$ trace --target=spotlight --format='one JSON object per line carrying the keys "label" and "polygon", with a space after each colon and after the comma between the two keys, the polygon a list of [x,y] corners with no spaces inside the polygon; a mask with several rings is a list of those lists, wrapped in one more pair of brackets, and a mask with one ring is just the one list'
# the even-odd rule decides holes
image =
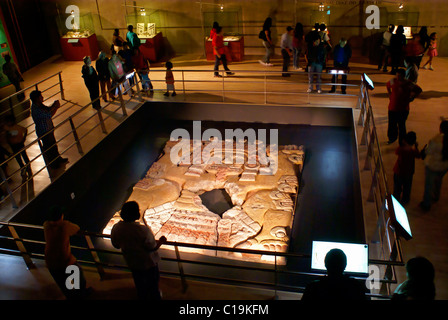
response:
{"label": "spotlight", "polygon": [[318,7],[320,12],[323,12],[325,9],[325,5],[322,3],[320,3],[319,7]]}
{"label": "spotlight", "polygon": [[224,7],[221,3],[220,8],[220,10],[223,11]]}
{"label": "spotlight", "polygon": [[398,8],[400,9],[398,10],[403,10],[404,8],[404,4],[402,3],[400,3]]}

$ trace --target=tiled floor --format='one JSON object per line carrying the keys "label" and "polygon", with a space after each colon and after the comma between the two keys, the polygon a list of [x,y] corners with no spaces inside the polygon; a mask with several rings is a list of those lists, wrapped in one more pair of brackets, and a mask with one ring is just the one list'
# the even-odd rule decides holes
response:
{"label": "tiled floor", "polygon": [[[424,168],[422,161],[417,161],[413,185],[411,202],[406,206],[414,236],[413,240],[401,242],[405,261],[417,255],[423,255],[432,261],[436,270],[436,279],[437,299],[448,299],[448,240],[446,236],[448,231],[448,182],[443,183],[442,198],[428,213],[417,208],[423,194]],[[408,129],[416,132],[420,146],[424,146],[431,137],[437,134],[441,116],[448,117],[448,98],[446,72],[448,68],[448,58],[436,58],[434,64],[435,71],[421,70],[418,83],[423,89],[422,95],[411,104],[411,111],[407,123]],[[2,273],[0,279],[2,299],[32,299],[36,297],[43,299],[61,299],[60,293],[52,282],[41,262],[36,270],[28,271],[21,259],[1,255],[0,260]],[[247,102],[260,104],[267,103],[320,105],[322,99],[326,99],[323,104],[328,105],[328,100],[335,106],[355,107],[356,97],[327,97],[305,94],[307,88],[306,84],[297,85],[297,79],[306,79],[305,75],[282,78],[278,76],[269,76],[269,91],[275,91],[278,85],[284,90],[304,93],[298,96],[284,95],[242,94],[238,92],[227,92],[223,101],[230,103]],[[153,97],[147,99],[178,101],[205,101],[222,102],[222,83],[220,79],[214,79],[211,72],[175,74],[176,79],[186,78],[206,81],[199,84],[187,83],[183,94],[184,87],[180,83],[176,83],[178,96],[166,98],[162,95],[165,89],[163,67],[154,65],[151,77],[157,90]],[[394,153],[397,144],[386,145],[387,111],[388,100],[385,85],[392,76],[376,70],[374,65],[360,64],[352,64],[354,71],[368,73],[375,83],[376,87],[371,93],[371,101],[374,112],[378,134],[380,138],[384,164],[387,170],[389,187],[393,187],[392,170],[396,157]],[[25,86],[45,77],[62,70],[66,99],[72,101],[71,107],[74,111],[90,102],[80,74],[81,62],[65,62],[56,57],[25,73]],[[272,68],[263,67],[254,60],[248,60],[241,63],[232,63],[229,68],[236,72],[234,85],[229,82],[227,90],[239,91],[240,86],[244,86],[245,90],[258,91],[265,76],[260,71],[279,71],[281,67],[280,61]],[[123,290],[128,290],[132,283],[130,278],[104,281],[98,281],[96,273],[92,271],[88,276],[97,292],[115,299],[114,292],[119,292],[118,298],[132,297],[132,294],[122,295]],[[187,57],[180,57],[173,60],[176,69],[211,71],[213,63],[200,60],[191,60]],[[169,288],[178,287],[172,280],[164,279],[162,285],[165,289],[167,299],[181,299],[184,297],[178,292]],[[247,297],[252,298],[269,299],[273,293],[247,291]],[[363,192],[366,194],[370,185],[369,176],[363,171],[362,176]],[[224,287],[215,288],[218,299],[226,299],[228,291]],[[202,300],[201,290],[191,290],[189,298]],[[366,217],[366,230],[374,230],[373,217]],[[43,179],[35,181],[34,187],[39,191],[39,184],[49,183]],[[191,92],[203,88],[217,90],[213,92]],[[404,280],[405,274],[402,268],[398,275],[399,282]],[[111,121],[117,123],[121,121],[121,117],[111,117]],[[298,298],[293,296],[281,296],[285,299]],[[353,89],[348,93],[356,95],[358,91]],[[129,113],[134,108],[135,104],[129,107]],[[94,112],[88,108],[86,114]],[[365,214],[371,214],[368,207]]]}

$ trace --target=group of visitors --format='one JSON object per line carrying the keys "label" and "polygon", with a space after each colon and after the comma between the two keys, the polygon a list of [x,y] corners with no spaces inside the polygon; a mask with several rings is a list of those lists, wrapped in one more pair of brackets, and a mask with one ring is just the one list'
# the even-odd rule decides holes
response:
{"label": "group of visitors", "polygon": [[[82,69],[82,75],[89,93],[95,109],[100,109],[99,88],[101,88],[101,97],[107,103],[107,92],[109,92],[109,99],[114,100],[117,95],[121,93],[120,86],[124,86],[124,94],[128,94],[132,95],[135,91],[131,88],[136,84],[132,72],[136,72],[140,79],[143,91],[150,97],[154,91],[152,83],[149,77],[150,67],[150,61],[140,49],[141,42],[138,36],[133,30],[133,26],[129,25],[126,40],[120,36],[119,29],[115,29],[113,34],[111,50],[112,54],[110,60],[104,52],[100,52],[96,64],[96,70],[91,64],[91,57],[84,57],[84,65]],[[164,95],[167,96],[175,96],[174,79],[172,70],[173,66],[172,62],[168,61],[165,65],[166,69],[166,80],[167,90]],[[222,57],[218,55],[217,61],[222,61],[227,69],[225,54]],[[116,88],[112,93],[111,88]],[[222,42],[222,32],[221,34],[221,44]]]}
{"label": "group of visitors", "polygon": [[442,120],[439,127],[439,132],[425,145],[423,149],[419,150],[416,133],[412,131],[407,132],[403,137],[400,144],[395,151],[397,159],[393,169],[394,175],[394,184],[393,195],[402,205],[406,205],[410,200],[413,177],[415,170],[415,159],[423,159],[425,167],[425,178],[423,199],[419,205],[422,210],[429,211],[432,205],[440,199],[442,182],[444,176],[448,171],[448,120]]}
{"label": "group of visitors", "polygon": [[[305,35],[303,25],[299,22],[293,27],[287,25],[286,32],[282,34],[280,46],[283,60],[282,73],[283,78],[292,76],[288,71],[292,58],[294,69],[300,71],[305,69],[300,66],[300,57],[303,56],[306,62],[306,67],[309,77],[309,87],[307,92],[312,92],[315,84],[316,92],[321,94],[321,74],[326,67],[329,52],[333,50],[334,65],[333,70],[332,83],[336,83],[339,74],[342,74],[341,94],[346,94],[347,74],[349,70],[349,61],[352,55],[351,48],[346,39],[342,37],[337,45],[333,48],[326,24],[320,24],[316,23],[313,29]],[[271,34],[272,18],[268,17],[265,21],[259,35],[263,45],[266,49],[266,53],[263,59],[258,61],[265,66],[273,66],[270,60],[274,53],[274,45]],[[337,89],[333,86],[329,93],[334,93]]]}
{"label": "group of visitors", "polygon": [[426,26],[421,27],[420,31],[411,35],[407,35],[410,37],[409,41],[404,33],[406,29],[401,25],[396,26],[391,23],[383,34],[381,39],[378,69],[384,72],[388,72],[387,66],[391,66],[391,73],[395,74],[396,72],[404,62],[406,68],[415,64],[415,65],[419,70],[425,53],[428,57],[428,60],[423,64],[422,68],[427,69],[429,64],[429,70],[434,70],[432,63],[434,57],[438,55],[437,48],[437,35],[436,31],[428,35],[428,30]]}
{"label": "group of visitors", "polygon": [[[302,298],[305,301],[357,301],[368,300],[367,296],[368,290],[365,283],[350,276],[344,273],[347,263],[347,257],[342,249],[334,248],[327,253],[324,261],[327,272],[327,275],[306,285]],[[408,260],[406,264],[406,280],[399,284],[392,295],[390,300],[412,300],[429,301],[434,300],[436,295],[435,281],[435,269],[431,262],[425,257],[418,256]]]}
{"label": "group of visitors", "polygon": [[[428,36],[427,28],[423,27],[407,41],[403,26],[395,26],[391,24],[383,34],[378,69],[386,72],[390,61],[394,78],[385,83],[389,98],[388,113],[387,144],[391,144],[398,140],[399,145],[395,151],[397,159],[393,169],[394,177],[394,186],[393,195],[403,206],[410,202],[411,196],[412,182],[415,169],[415,159],[423,159],[425,166],[425,182],[423,199],[419,206],[425,211],[430,210],[432,203],[439,201],[442,179],[448,170],[448,120],[443,120],[439,127],[439,132],[423,149],[419,150],[416,133],[412,131],[407,132],[406,123],[410,110],[410,103],[422,93],[422,88],[417,84],[419,71],[424,54],[428,54],[428,60],[423,66],[430,65],[432,70],[432,58],[437,55],[437,34],[433,33]],[[404,64],[405,69],[401,68]]]}

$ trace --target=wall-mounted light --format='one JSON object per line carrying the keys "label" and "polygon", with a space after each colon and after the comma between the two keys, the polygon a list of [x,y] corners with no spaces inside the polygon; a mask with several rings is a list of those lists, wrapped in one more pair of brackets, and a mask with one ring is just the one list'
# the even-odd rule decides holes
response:
{"label": "wall-mounted light", "polygon": [[400,3],[398,7],[398,8],[400,11],[404,9],[404,4],[402,3]]}
{"label": "wall-mounted light", "polygon": [[145,8],[141,8],[140,11],[141,16],[146,16],[146,12]]}

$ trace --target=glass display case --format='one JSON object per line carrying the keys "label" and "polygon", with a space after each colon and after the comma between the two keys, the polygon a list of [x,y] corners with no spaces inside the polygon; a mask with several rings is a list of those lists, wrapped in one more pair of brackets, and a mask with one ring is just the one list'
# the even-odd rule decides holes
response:
{"label": "glass display case", "polygon": [[143,13],[138,13],[126,16],[126,20],[127,26],[131,25],[134,27],[134,31],[138,36],[140,38],[151,38],[155,36],[160,30],[156,28],[160,28],[160,15],[156,13],[152,14],[148,14],[145,12]]}
{"label": "glass display case", "polygon": [[[71,18],[69,14],[58,17],[57,22],[58,29],[60,37],[65,38],[87,38],[91,36],[95,33],[94,30],[94,26],[92,17],[91,13],[87,13],[79,16],[79,23],[77,19]],[[72,28],[68,28],[69,25]]]}
{"label": "glass display case", "polygon": [[126,16],[126,22],[127,26],[132,25],[135,33],[136,33],[140,40],[140,50],[150,61],[154,62],[159,60],[163,54],[163,36],[160,30],[161,26],[161,17],[158,11],[149,14],[145,9],[141,8],[140,11]]}
{"label": "glass display case", "polygon": [[99,53],[99,48],[96,35],[94,29],[93,19],[91,13],[79,15],[79,19],[76,19],[69,14],[57,16],[57,24],[60,37],[61,50],[65,60],[72,61],[80,61],[86,56],[90,56],[93,60],[97,58]]}

